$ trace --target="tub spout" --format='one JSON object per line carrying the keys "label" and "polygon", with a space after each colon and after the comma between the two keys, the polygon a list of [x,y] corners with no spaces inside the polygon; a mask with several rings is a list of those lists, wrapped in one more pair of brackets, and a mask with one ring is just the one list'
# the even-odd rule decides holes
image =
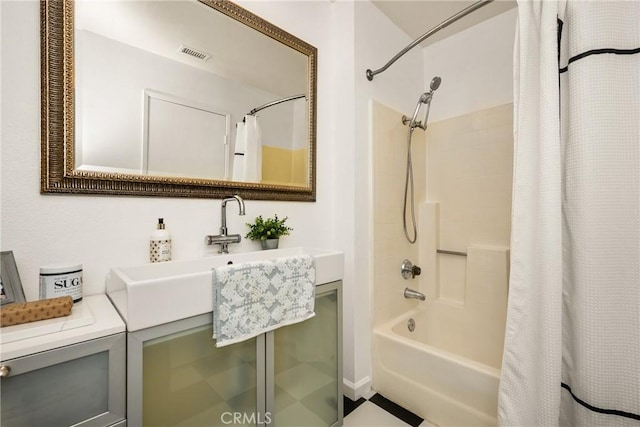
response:
{"label": "tub spout", "polygon": [[405,288],[404,293],[404,297],[406,298],[410,298],[417,299],[421,301],[425,301],[426,299],[425,295],[423,293],[407,288]]}

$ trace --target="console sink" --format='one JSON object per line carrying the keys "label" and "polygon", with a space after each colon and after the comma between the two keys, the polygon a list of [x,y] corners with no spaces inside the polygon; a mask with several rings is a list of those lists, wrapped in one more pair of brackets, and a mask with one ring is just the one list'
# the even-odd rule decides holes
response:
{"label": "console sink", "polygon": [[344,263],[343,252],[312,248],[297,247],[282,249],[261,251],[205,257],[197,259],[166,262],[127,267],[111,268],[106,277],[106,292],[116,308],[124,319],[130,332],[209,312],[213,310],[212,277],[211,268],[232,263],[236,264],[249,261],[266,260],[289,256],[306,254],[314,257],[316,272],[316,285],[343,279]]}

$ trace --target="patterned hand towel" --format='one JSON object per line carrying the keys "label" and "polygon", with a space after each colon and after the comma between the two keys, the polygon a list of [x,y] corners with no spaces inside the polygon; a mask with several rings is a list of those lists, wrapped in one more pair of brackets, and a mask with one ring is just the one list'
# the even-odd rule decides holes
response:
{"label": "patterned hand towel", "polygon": [[315,270],[313,258],[307,255],[278,258],[273,261],[259,261],[227,265],[213,269],[213,337],[216,341],[216,348],[246,340],[283,326],[300,322],[315,316],[314,310],[315,296]]}

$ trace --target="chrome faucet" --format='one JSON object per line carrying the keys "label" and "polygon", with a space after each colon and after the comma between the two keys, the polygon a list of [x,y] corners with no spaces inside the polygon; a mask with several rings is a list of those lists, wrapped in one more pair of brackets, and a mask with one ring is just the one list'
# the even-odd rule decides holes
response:
{"label": "chrome faucet", "polygon": [[421,301],[425,301],[426,299],[425,295],[423,293],[407,288],[405,288],[404,293],[404,297],[406,298],[410,298],[417,299]]}
{"label": "chrome faucet", "polygon": [[209,235],[205,236],[205,242],[207,246],[216,245],[221,246],[217,253],[228,253],[228,245],[231,243],[238,243],[242,240],[240,234],[235,234],[229,235],[226,223],[226,204],[231,201],[237,201],[239,205],[239,215],[245,215],[245,207],[243,199],[237,195],[236,195],[222,199],[221,208],[221,220],[220,235]]}

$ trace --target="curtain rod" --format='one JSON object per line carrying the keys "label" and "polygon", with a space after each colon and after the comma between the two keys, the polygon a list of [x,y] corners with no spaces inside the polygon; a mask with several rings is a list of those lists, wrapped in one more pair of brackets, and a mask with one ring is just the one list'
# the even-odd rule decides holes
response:
{"label": "curtain rod", "polygon": [[291,96],[273,101],[256,108],[252,109],[247,115],[253,115],[259,111],[281,103],[290,101],[302,98],[306,98],[306,94],[299,94],[301,95],[297,95]]}
{"label": "curtain rod", "polygon": [[382,67],[376,70],[366,69],[366,76],[369,81],[373,80],[374,76],[385,71],[390,66],[406,53],[426,39],[442,29],[462,18],[472,12],[490,3],[495,0],[480,0],[450,17],[415,40],[398,53]]}

